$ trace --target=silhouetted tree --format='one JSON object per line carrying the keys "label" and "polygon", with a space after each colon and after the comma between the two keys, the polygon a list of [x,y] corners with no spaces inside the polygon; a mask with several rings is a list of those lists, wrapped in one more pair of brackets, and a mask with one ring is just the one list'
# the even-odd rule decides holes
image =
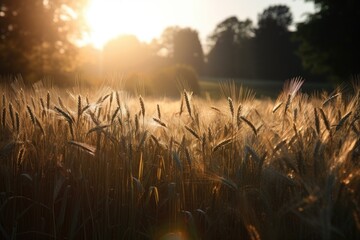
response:
{"label": "silhouetted tree", "polygon": [[175,63],[180,64],[185,64],[193,67],[198,73],[202,72],[204,61],[204,57],[202,47],[198,36],[198,32],[189,28],[180,29],[175,35],[174,42],[174,57]]}
{"label": "silhouetted tree", "polygon": [[85,5],[87,0],[74,1],[68,0],[55,0],[51,1],[37,0],[26,1],[22,0],[2,0],[0,4],[0,74],[34,73],[36,77],[56,72],[69,70],[72,66],[71,64],[75,54],[76,47],[73,40],[78,39],[85,29],[85,24],[80,11]]}
{"label": "silhouetted tree", "polygon": [[158,42],[160,48],[166,53],[162,54],[166,56],[169,58],[173,59],[174,55],[174,39],[176,34],[180,29],[180,27],[176,26],[171,26],[166,28],[165,28],[161,35],[160,39]]}
{"label": "silhouetted tree", "polygon": [[204,61],[204,56],[202,47],[198,36],[198,32],[190,28],[168,27],[164,31],[161,37],[161,43],[163,47],[167,50],[167,55],[172,62],[176,64],[184,64],[193,67],[198,73],[202,73]]}
{"label": "silhouetted tree", "polygon": [[292,24],[293,20],[292,14],[290,11],[289,7],[284,5],[275,5],[267,8],[258,16],[258,24],[260,29],[266,29],[267,27],[271,27],[275,26],[285,31],[289,29],[287,28]]}
{"label": "silhouetted tree", "polygon": [[131,35],[123,35],[109,41],[104,47],[103,52],[103,67],[106,72],[114,72],[125,73],[131,71],[136,71],[141,69],[146,66],[146,62],[150,55],[150,50],[147,45],[140,42],[135,36]]}
{"label": "silhouetted tree", "polygon": [[332,80],[339,80],[343,81],[348,79],[351,75],[360,73],[360,66],[359,62],[360,50],[360,1],[356,0],[345,0],[341,1],[333,0],[312,0],[315,4],[317,11],[309,15],[306,21],[298,25],[298,30],[296,35],[300,42],[299,54],[302,60],[303,66],[313,73],[323,75]]}
{"label": "silhouetted tree", "polygon": [[217,25],[214,31],[209,37],[210,43],[212,46],[208,55],[207,70],[207,74],[214,76],[229,77],[251,77],[253,74],[253,56],[251,39],[253,35],[253,29],[251,20],[240,21],[235,17],[230,17]]}
{"label": "silhouetted tree", "polygon": [[267,8],[258,16],[258,27],[255,31],[255,41],[254,43],[256,47],[256,70],[258,78],[281,80],[292,76],[301,74],[300,59],[294,54],[297,46],[295,42],[291,41],[292,34],[289,30],[289,26],[291,25],[293,19],[289,8],[284,5],[275,5]]}

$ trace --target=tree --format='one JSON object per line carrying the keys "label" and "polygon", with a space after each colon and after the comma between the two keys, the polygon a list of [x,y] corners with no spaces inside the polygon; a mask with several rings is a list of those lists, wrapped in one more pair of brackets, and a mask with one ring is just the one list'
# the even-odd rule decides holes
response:
{"label": "tree", "polygon": [[221,41],[225,38],[230,37],[232,37],[228,39],[235,43],[239,43],[244,39],[245,39],[249,38],[253,36],[253,29],[251,20],[247,19],[244,21],[240,21],[234,16],[233,16],[226,19],[217,25],[214,31],[209,37],[209,40],[212,42],[212,46],[215,42]]}
{"label": "tree", "polygon": [[285,5],[274,5],[265,9],[258,17],[258,23],[259,29],[265,29],[268,27],[273,27],[271,26],[277,27],[284,30],[285,31],[287,31],[290,25],[292,24],[293,20],[292,13],[291,13],[289,8]]}
{"label": "tree", "polygon": [[161,35],[160,40],[158,43],[163,50],[167,52],[166,53],[165,55],[169,58],[173,58],[174,56],[174,39],[176,34],[180,29],[180,27],[176,26],[171,26],[166,28],[165,28]]}
{"label": "tree", "polygon": [[240,21],[235,17],[230,17],[218,24],[213,32],[209,37],[211,49],[208,55],[207,69],[207,73],[212,76],[231,77],[251,77],[253,74],[253,61],[252,44],[251,40],[253,36],[253,28],[251,20]]}
{"label": "tree", "polygon": [[256,57],[256,70],[258,78],[280,80],[291,77],[293,75],[299,75],[301,71],[300,61],[295,54],[296,47],[297,47],[296,43],[291,40],[293,34],[288,30],[292,22],[292,15],[288,6],[282,5],[275,5],[267,8],[258,16],[258,27],[255,31],[255,35]]}
{"label": "tree", "polygon": [[198,32],[189,28],[184,28],[176,32],[174,40],[174,59],[177,64],[185,64],[193,67],[198,73],[202,72],[204,61],[204,57],[202,47],[198,36]]}
{"label": "tree", "polygon": [[203,49],[198,36],[198,32],[190,28],[169,27],[165,29],[161,37],[161,41],[163,48],[167,49],[168,57],[176,64],[183,64],[188,65],[194,68],[198,72],[196,73],[201,73],[203,69],[204,59]]}
{"label": "tree", "polygon": [[67,0],[34,0],[30,1],[16,0],[3,0],[0,4],[0,60],[3,63],[0,68],[0,74],[16,74],[21,73],[25,74],[34,73],[38,77],[45,75],[68,70],[72,68],[71,63],[75,55],[76,47],[74,43],[74,39],[79,39],[82,33],[86,30],[85,26],[85,22],[81,14],[81,9],[86,5],[86,0],[75,1]]}
{"label": "tree", "polygon": [[315,3],[317,10],[314,14],[309,14],[307,20],[297,26],[298,31],[296,35],[301,44],[298,52],[301,57],[302,61],[304,67],[313,73],[322,75],[331,80],[340,81],[346,80],[354,74],[358,74],[360,70],[359,60],[360,52],[360,1],[356,0],[345,0],[341,1],[331,0],[310,0]]}
{"label": "tree", "polygon": [[135,36],[131,35],[122,35],[110,41],[105,45],[103,50],[104,60],[104,70],[108,72],[119,72],[123,73],[142,69],[146,65],[144,64],[149,57],[150,53],[150,49],[145,45],[140,42]]}

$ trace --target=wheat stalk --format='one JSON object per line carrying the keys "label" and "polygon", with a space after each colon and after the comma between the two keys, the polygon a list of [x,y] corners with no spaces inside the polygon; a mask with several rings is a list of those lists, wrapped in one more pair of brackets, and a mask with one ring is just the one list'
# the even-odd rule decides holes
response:
{"label": "wheat stalk", "polygon": [[138,116],[136,113],[134,119],[135,117],[135,132],[136,134],[139,130],[139,121]]}
{"label": "wheat stalk", "polygon": [[139,100],[141,108],[141,112],[144,119],[145,116],[145,106],[144,101],[141,95],[140,94]]}
{"label": "wheat stalk", "polygon": [[78,124],[79,122],[81,117],[82,111],[82,100],[80,95],[78,95],[77,108],[77,116],[78,114],[77,119]]}
{"label": "wheat stalk", "polygon": [[157,111],[158,119],[161,120],[161,113],[159,104],[157,104]]}
{"label": "wheat stalk", "polygon": [[85,151],[89,153],[90,155],[95,156],[96,152],[96,147],[93,146],[86,143],[79,142],[71,140],[71,141],[67,142],[70,144],[79,148],[80,149]]}
{"label": "wheat stalk", "polygon": [[38,118],[35,117],[36,125],[39,127],[42,134],[45,135],[45,132],[43,127],[41,123],[38,119]]}
{"label": "wheat stalk", "polygon": [[297,122],[298,112],[298,108],[296,108],[294,109],[293,118],[293,122],[296,123]]}
{"label": "wheat stalk", "polygon": [[23,148],[21,148],[17,156],[17,161],[16,159],[17,166],[21,166],[24,158],[25,149]]}
{"label": "wheat stalk", "polygon": [[272,113],[274,113],[282,106],[283,102],[281,102],[277,103],[274,107],[273,106]]}
{"label": "wheat stalk", "polygon": [[9,102],[9,113],[13,129],[15,128],[15,121],[14,117],[13,106],[11,102]]}
{"label": "wheat stalk", "polygon": [[142,139],[141,137],[140,141],[138,145],[138,149],[142,148],[143,147],[148,134],[148,131],[145,131],[143,134]]}
{"label": "wheat stalk", "polygon": [[236,118],[237,122],[237,127],[240,127],[241,123],[241,118],[242,106],[243,105],[239,104],[237,110],[237,120]]}
{"label": "wheat stalk", "polygon": [[229,139],[225,139],[221,141],[217,144],[215,145],[212,151],[213,152],[215,152],[222,147],[223,147],[232,142],[233,140],[233,138],[227,138]]}
{"label": "wheat stalk", "polygon": [[74,121],[71,115],[64,111],[60,108],[56,106],[54,106],[54,109],[66,119],[70,124],[74,123]]}
{"label": "wheat stalk", "polygon": [[179,116],[181,116],[183,112],[183,108],[184,98],[182,95],[180,105]]}
{"label": "wheat stalk", "polygon": [[101,132],[106,128],[110,127],[110,125],[108,124],[104,125],[98,125],[94,127],[89,130],[88,129],[87,135],[93,132]]}
{"label": "wheat stalk", "polygon": [[213,140],[213,135],[210,127],[208,127],[208,138],[209,142],[212,142]]}
{"label": "wheat stalk", "polygon": [[160,125],[166,128],[168,126],[166,124],[159,119],[155,118],[153,118],[154,121]]}
{"label": "wheat stalk", "polygon": [[59,95],[58,97],[58,102],[61,108],[65,109],[65,107],[61,98],[60,97]]}
{"label": "wheat stalk", "polygon": [[314,108],[315,125],[317,134],[320,135],[320,124],[319,117],[317,111],[317,110],[318,109]]}
{"label": "wheat stalk", "polygon": [[6,98],[5,93],[3,93],[2,98],[2,107],[3,109],[6,105]]}
{"label": "wheat stalk", "polygon": [[47,92],[47,110],[51,109],[50,108],[50,94],[51,93]]}
{"label": "wheat stalk", "polygon": [[257,135],[257,130],[253,124],[247,119],[245,117],[241,116],[240,118],[251,128],[255,135]]}
{"label": "wheat stalk", "polygon": [[329,133],[331,133],[330,123],[326,116],[326,115],[323,110],[322,108],[319,108],[320,113],[322,117],[324,124]]}
{"label": "wheat stalk", "polygon": [[2,125],[5,130],[6,122],[6,108],[4,107],[2,111]]}
{"label": "wheat stalk", "polygon": [[336,131],[337,131],[342,127],[345,122],[350,116],[352,113],[352,111],[351,111],[347,113],[341,118],[336,126]]}
{"label": "wheat stalk", "polygon": [[42,110],[45,110],[45,105],[44,101],[42,97],[40,97],[40,102]]}
{"label": "wheat stalk", "polygon": [[187,126],[185,126],[186,130],[188,130],[193,136],[199,140],[201,140],[200,136],[197,134],[195,130]]}
{"label": "wheat stalk", "polygon": [[20,130],[20,127],[19,114],[17,111],[15,114],[16,131],[18,134]]}
{"label": "wheat stalk", "polygon": [[331,96],[323,102],[322,106],[324,107],[328,105],[331,101],[335,99],[342,94],[340,93],[336,93],[338,94],[335,94]]}
{"label": "wheat stalk", "polygon": [[36,106],[35,101],[33,97],[31,97],[31,100],[34,111],[36,112]]}
{"label": "wheat stalk", "polygon": [[118,114],[119,110],[120,112],[120,107],[118,106],[114,112],[111,118],[111,123],[113,123],[115,119]]}
{"label": "wheat stalk", "polygon": [[228,102],[230,111],[232,118],[234,117],[234,110],[233,101],[229,96],[228,98]]}
{"label": "wheat stalk", "polygon": [[184,92],[184,97],[188,113],[192,119],[192,111],[190,103],[190,98],[188,93],[185,89]]}
{"label": "wheat stalk", "polygon": [[115,94],[116,98],[117,106],[120,107],[120,99],[118,91],[116,91]]}
{"label": "wheat stalk", "polygon": [[31,120],[34,126],[35,125],[36,125],[35,117],[32,110],[30,109],[32,108],[28,105],[27,104],[27,109]]}
{"label": "wheat stalk", "polygon": [[151,139],[153,139],[153,140],[157,146],[158,147],[160,147],[160,144],[157,138],[152,134],[151,135]]}

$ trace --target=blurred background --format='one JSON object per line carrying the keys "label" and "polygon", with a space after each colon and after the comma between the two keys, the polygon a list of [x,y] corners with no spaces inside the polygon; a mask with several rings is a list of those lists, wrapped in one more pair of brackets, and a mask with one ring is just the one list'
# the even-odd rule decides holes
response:
{"label": "blurred background", "polygon": [[279,1],[271,0],[261,1],[241,0],[207,1],[203,0],[193,1],[135,0],[131,1],[91,0],[0,0],[0,81],[5,84],[20,76],[27,85],[42,80],[61,87],[73,86],[75,82],[91,86],[100,84],[107,80],[116,81],[129,91],[141,88],[149,95],[177,96],[182,88],[189,89],[198,94],[205,91],[211,92],[213,88],[219,81],[230,80],[255,88],[262,88],[264,94],[273,91],[272,86],[281,86],[284,80],[299,76],[303,77],[310,87],[325,87],[332,84],[356,79],[360,68],[359,60],[360,52],[360,0],[297,0]]}

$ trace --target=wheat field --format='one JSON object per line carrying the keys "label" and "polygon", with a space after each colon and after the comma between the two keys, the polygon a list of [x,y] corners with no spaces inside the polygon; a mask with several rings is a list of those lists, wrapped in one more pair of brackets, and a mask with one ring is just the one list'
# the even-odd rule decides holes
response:
{"label": "wheat field", "polygon": [[281,93],[276,100],[256,98],[254,92],[230,84],[222,84],[220,89],[224,98],[219,100],[203,99],[186,90],[182,91],[180,99],[155,98],[144,95],[133,96],[117,88],[103,87],[96,90],[76,88],[67,91],[36,84],[29,90],[18,82],[0,88],[2,94],[0,120],[0,239],[252,239],[360,239],[360,87],[356,84],[338,88],[332,93],[322,92],[309,95],[301,92],[302,80],[297,78],[286,83]]}

